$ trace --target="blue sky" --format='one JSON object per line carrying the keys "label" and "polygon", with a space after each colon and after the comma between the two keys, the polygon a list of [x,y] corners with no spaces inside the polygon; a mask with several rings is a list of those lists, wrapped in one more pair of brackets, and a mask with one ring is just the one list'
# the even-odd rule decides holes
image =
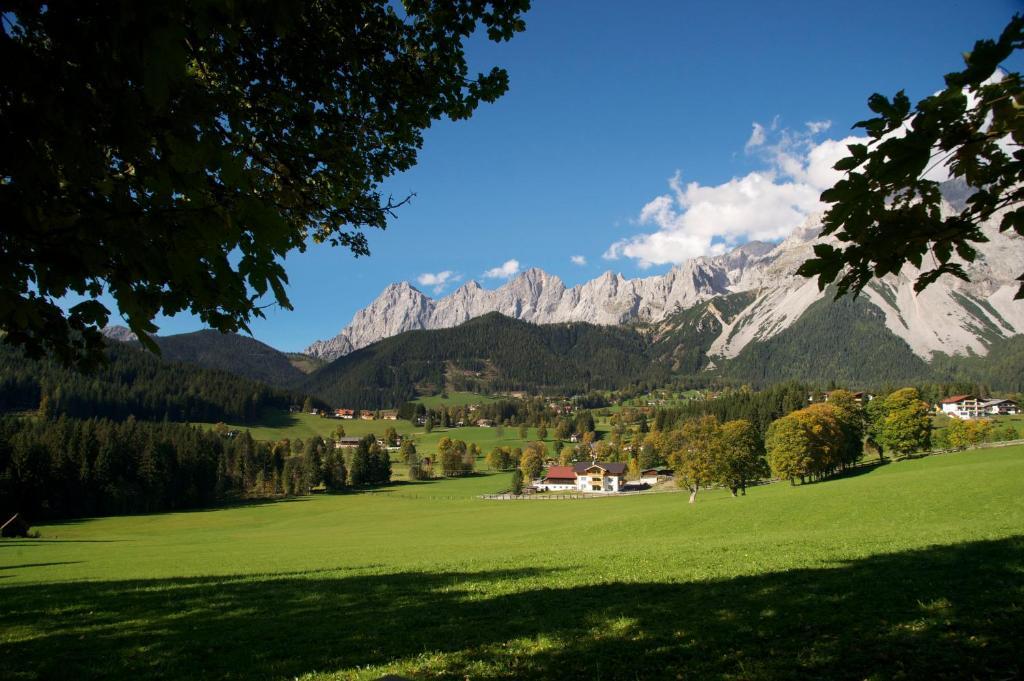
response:
{"label": "blue sky", "polygon": [[[496,63],[510,71],[511,90],[495,104],[482,106],[470,121],[436,123],[427,133],[417,168],[388,181],[384,189],[397,197],[417,193],[385,232],[370,232],[371,257],[355,259],[346,251],[319,245],[287,259],[293,311],[271,310],[252,326],[255,337],[282,350],[300,350],[314,340],[333,336],[390,282],[408,280],[430,294],[444,280],[442,295],[472,278],[492,288],[505,280],[482,275],[514,260],[520,269],[539,266],[573,285],[611,269],[630,277],[661,273],[684,256],[717,251],[750,238],[780,238],[811,208],[836,149],[854,122],[868,116],[865,100],[874,91],[890,94],[903,87],[914,101],[942,87],[942,74],[961,68],[960,54],[981,37],[995,37],[1022,3],[1009,1],[913,2],[636,2],[535,0],[525,32],[504,45],[473,41],[470,62],[481,71]],[[157,319],[163,335],[202,328],[194,318]]]}

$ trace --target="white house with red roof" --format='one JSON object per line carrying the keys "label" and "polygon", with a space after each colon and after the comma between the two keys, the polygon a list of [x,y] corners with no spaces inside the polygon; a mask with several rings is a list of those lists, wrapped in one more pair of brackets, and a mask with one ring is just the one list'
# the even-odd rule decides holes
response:
{"label": "white house with red roof", "polygon": [[603,462],[594,461],[577,463],[571,466],[550,466],[544,478],[534,483],[536,488],[554,491],[570,491],[612,493],[620,492],[625,483],[627,463],[617,462]]}
{"label": "white house with red roof", "polygon": [[535,486],[541,487],[553,491],[558,491],[577,490],[577,478],[573,466],[550,466],[545,477]]}
{"label": "white house with red roof", "polygon": [[940,401],[939,407],[944,414],[961,419],[968,419],[1000,415],[1010,415],[1020,413],[1019,406],[1015,401],[1007,399],[980,398],[973,395],[956,395],[944,399]]}

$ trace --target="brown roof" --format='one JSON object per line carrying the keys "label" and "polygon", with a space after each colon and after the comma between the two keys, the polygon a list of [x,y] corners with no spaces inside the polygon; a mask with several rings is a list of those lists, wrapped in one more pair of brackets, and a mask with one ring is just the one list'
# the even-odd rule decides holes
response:
{"label": "brown roof", "polygon": [[960,402],[967,399],[973,399],[974,395],[955,395],[941,400],[941,404],[952,404]]}
{"label": "brown roof", "polygon": [[621,462],[582,462],[574,465],[575,474],[584,473],[589,469],[596,466],[602,469],[606,472],[612,475],[621,475],[625,473],[628,464]]}

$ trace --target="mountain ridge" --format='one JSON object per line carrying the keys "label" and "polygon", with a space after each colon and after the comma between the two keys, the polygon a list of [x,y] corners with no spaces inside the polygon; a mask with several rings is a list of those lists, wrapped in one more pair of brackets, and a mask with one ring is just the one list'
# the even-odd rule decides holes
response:
{"label": "mountain ridge", "polygon": [[[601,325],[656,324],[715,297],[741,293],[752,295],[753,300],[727,323],[705,353],[710,365],[718,358],[734,358],[752,343],[766,341],[793,325],[814,304],[826,296],[814,281],[797,276],[794,271],[812,254],[815,243],[835,241],[820,236],[820,216],[812,216],[779,245],[751,241],[723,254],[690,259],[661,275],[631,279],[610,271],[576,286],[566,287],[560,278],[537,268],[529,269],[495,290],[486,290],[473,280],[436,301],[408,282],[391,283],[370,305],[358,311],[336,337],[312,343],[304,352],[328,362],[377,341],[409,330],[449,328],[492,311],[532,324],[586,322]],[[985,229],[990,242],[978,244],[978,260],[965,264],[970,283],[946,276],[919,294],[912,289],[918,271],[910,266],[903,273],[873,282],[862,294],[883,315],[886,328],[909,345],[915,355],[928,362],[934,352],[953,355],[984,354],[993,341],[1024,333],[1024,304],[1013,301],[1024,239],[1000,232],[992,225]]]}

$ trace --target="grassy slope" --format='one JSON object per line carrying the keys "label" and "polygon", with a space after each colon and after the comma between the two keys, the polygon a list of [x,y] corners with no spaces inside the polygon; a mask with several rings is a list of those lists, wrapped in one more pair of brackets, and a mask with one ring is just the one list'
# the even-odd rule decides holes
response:
{"label": "grassy slope", "polygon": [[[414,427],[407,421],[398,420],[394,421],[380,420],[367,421],[354,419],[350,420],[329,419],[305,413],[289,413],[278,410],[267,410],[258,424],[253,425],[237,424],[226,424],[235,429],[242,430],[248,429],[255,440],[306,439],[314,435],[326,437],[335,431],[339,425],[343,426],[347,435],[357,437],[372,433],[381,436],[388,427],[393,427],[401,434],[413,433]],[[203,427],[210,427],[215,424],[205,423],[197,423]]]}
{"label": "grassy slope", "polygon": [[[278,411],[268,411],[260,424],[249,426],[238,424],[227,424],[233,428],[241,430],[248,428],[255,440],[306,439],[316,434],[326,438],[340,425],[344,426],[347,436],[361,436],[372,433],[382,437],[387,427],[395,427],[398,433],[404,435],[412,434],[420,453],[426,455],[436,453],[437,442],[445,436],[478,444],[486,455],[494,446],[524,447],[527,442],[537,439],[537,428],[529,428],[527,440],[520,438],[518,427],[506,427],[502,429],[470,427],[456,428],[434,428],[431,433],[426,433],[422,427],[415,426],[404,420],[389,421],[383,420],[368,421],[327,419],[303,413],[291,414]],[[553,429],[549,429],[548,442],[553,441]],[[196,424],[208,428],[214,424]]]}
{"label": "grassy slope", "polygon": [[1011,678],[1021,673],[1018,644],[1024,634],[1024,545],[1023,448],[971,452],[892,464],[848,478],[795,488],[783,484],[753,489],[745,499],[718,492],[703,493],[694,508],[683,493],[568,502],[485,502],[472,495],[504,485],[505,475],[396,486],[386,490],[209,511],[80,521],[41,528],[44,539],[0,542],[0,678],[313,678],[378,678],[384,670],[456,678],[826,678]]}
{"label": "grassy slope", "polygon": [[451,391],[446,398],[440,395],[426,396],[418,398],[414,401],[424,404],[427,408],[436,409],[442,405],[447,407],[468,405],[475,404],[486,404],[495,402],[500,398],[469,392]]}

